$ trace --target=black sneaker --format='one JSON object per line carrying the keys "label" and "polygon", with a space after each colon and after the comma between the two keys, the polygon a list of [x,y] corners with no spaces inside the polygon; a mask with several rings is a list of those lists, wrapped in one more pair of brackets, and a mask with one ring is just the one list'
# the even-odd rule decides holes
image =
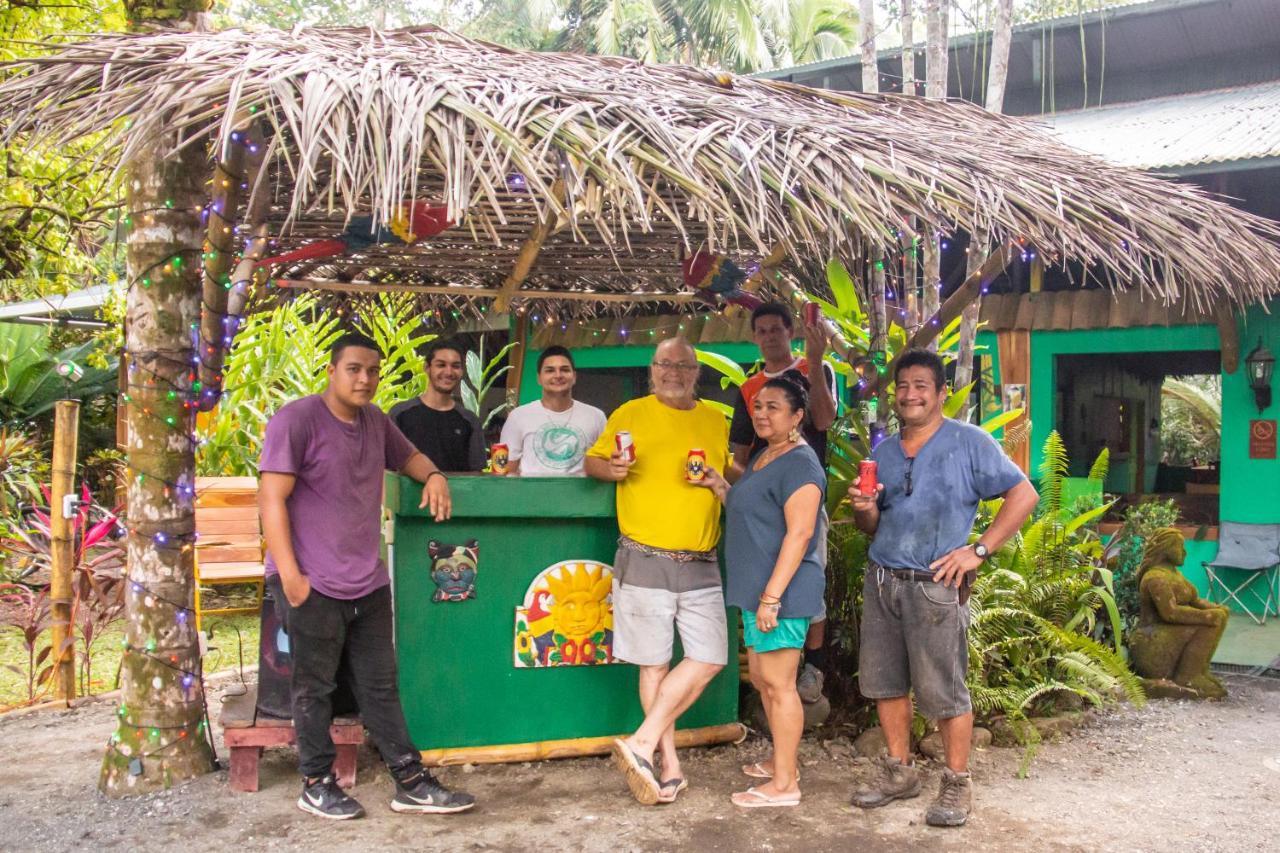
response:
{"label": "black sneaker", "polygon": [[397,781],[397,792],[391,803],[391,809],[397,812],[408,813],[449,814],[470,810],[475,804],[475,797],[466,793],[449,791],[428,771],[424,770],[402,783]]}
{"label": "black sneaker", "polygon": [[346,794],[336,782],[332,775],[327,775],[313,782],[304,782],[304,789],[297,803],[298,807],[305,812],[327,819],[338,820],[347,820],[363,817],[365,812],[362,806],[354,799]]}

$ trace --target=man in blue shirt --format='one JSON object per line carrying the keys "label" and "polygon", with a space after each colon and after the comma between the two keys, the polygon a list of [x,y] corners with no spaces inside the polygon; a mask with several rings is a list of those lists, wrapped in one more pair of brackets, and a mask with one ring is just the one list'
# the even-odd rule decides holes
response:
{"label": "man in blue shirt", "polygon": [[[912,693],[922,715],[938,721],[946,758],[939,794],[925,814],[928,825],[960,826],[968,819],[972,798],[968,764],[973,722],[972,706],[965,680],[967,666],[968,588],[985,558],[1016,533],[1038,503],[1038,493],[992,437],[975,426],[944,417],[941,410],[945,398],[943,363],[935,352],[909,348],[895,365],[895,409],[901,425],[899,434],[883,441],[873,452],[879,484],[875,495],[861,495],[856,480],[850,492],[857,526],[873,537],[863,590],[864,608],[860,642],[859,685],[864,696],[874,699],[888,749],[874,780],[855,791],[852,804],[868,809],[920,794],[921,780],[910,754],[910,728],[913,717]],[[1005,499],[988,529],[973,544],[968,543],[980,500]]]}

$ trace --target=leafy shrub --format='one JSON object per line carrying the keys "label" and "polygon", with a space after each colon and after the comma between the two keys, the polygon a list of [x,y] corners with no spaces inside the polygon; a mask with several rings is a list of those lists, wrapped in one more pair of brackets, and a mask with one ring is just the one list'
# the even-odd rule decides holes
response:
{"label": "leafy shrub", "polygon": [[1139,596],[1136,574],[1141,563],[1146,540],[1154,531],[1166,527],[1178,525],[1180,514],[1177,504],[1172,500],[1150,500],[1131,506],[1126,510],[1122,526],[1109,542],[1107,552],[1115,559],[1114,578],[1116,602],[1120,612],[1123,630],[1126,635],[1136,622],[1139,608]]}
{"label": "leafy shrub", "polygon": [[[1075,515],[1062,504],[1062,482],[1067,473],[1066,451],[1055,431],[1046,440],[1041,478],[1042,503],[1020,532],[990,558],[989,568],[980,573],[971,597],[970,660],[969,682],[976,712],[982,715],[1004,714],[1016,717],[1050,713],[1061,698],[1069,694],[1095,705],[1103,705],[1121,693],[1137,705],[1145,701],[1140,682],[1128,668],[1117,645],[1103,645],[1099,616],[1104,614],[1114,635],[1119,636],[1119,615],[1102,558],[1102,545],[1091,526],[1111,504],[1106,501]],[[1105,478],[1105,465],[1094,465],[1090,477]],[[998,509],[998,502],[991,502],[982,515],[989,519]]]}

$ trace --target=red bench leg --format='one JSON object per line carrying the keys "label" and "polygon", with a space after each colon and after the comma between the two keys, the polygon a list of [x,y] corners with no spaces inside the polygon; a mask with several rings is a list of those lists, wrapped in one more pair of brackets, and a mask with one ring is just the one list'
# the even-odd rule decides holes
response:
{"label": "red bench leg", "polygon": [[255,792],[259,790],[259,761],[262,751],[262,747],[248,746],[236,746],[230,748],[229,784],[232,790],[247,792]]}
{"label": "red bench leg", "polygon": [[336,748],[336,759],[333,767],[339,786],[344,789],[349,789],[355,786],[356,778],[358,746],[354,744],[338,744]]}

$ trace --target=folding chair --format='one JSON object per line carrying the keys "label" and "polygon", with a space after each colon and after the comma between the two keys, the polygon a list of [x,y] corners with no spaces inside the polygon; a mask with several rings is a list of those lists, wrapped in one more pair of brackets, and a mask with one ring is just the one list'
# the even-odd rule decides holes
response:
{"label": "folding chair", "polygon": [[[1215,590],[1222,596],[1218,603],[1233,602],[1259,625],[1264,625],[1268,615],[1280,615],[1280,524],[1263,524],[1232,522],[1222,522],[1219,533],[1219,550],[1214,560],[1202,562],[1207,575],[1210,601],[1214,601]],[[1260,616],[1250,609],[1250,604],[1262,606]],[[1237,573],[1232,577],[1227,577],[1226,572]]]}

